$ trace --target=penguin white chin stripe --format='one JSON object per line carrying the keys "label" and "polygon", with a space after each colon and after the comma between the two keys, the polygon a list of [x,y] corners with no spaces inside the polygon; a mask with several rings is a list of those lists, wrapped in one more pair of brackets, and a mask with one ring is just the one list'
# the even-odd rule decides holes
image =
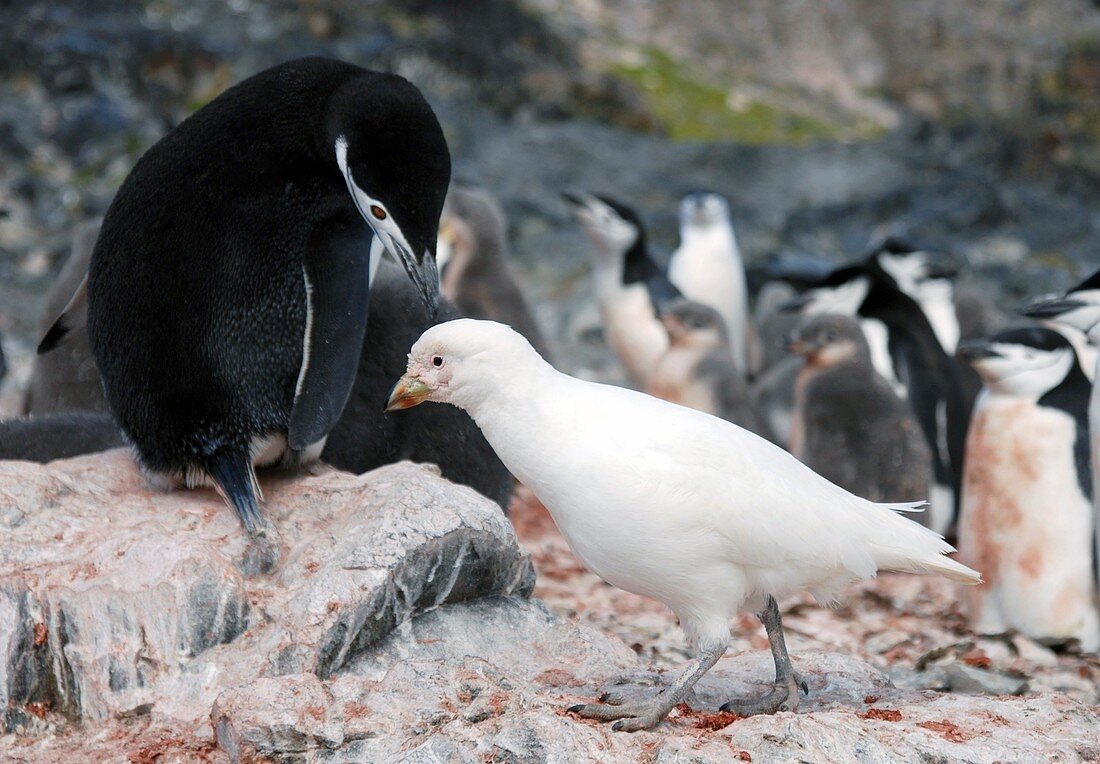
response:
{"label": "penguin white chin stripe", "polygon": [[990,348],[998,353],[998,357],[985,358],[973,364],[989,388],[1003,394],[1039,397],[1057,386],[1065,377],[1075,362],[1072,352],[1067,349],[1041,351],[1012,344],[994,343]]}

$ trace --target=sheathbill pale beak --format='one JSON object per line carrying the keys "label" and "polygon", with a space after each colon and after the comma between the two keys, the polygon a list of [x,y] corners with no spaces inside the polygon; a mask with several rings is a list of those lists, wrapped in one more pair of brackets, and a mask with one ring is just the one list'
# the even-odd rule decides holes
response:
{"label": "sheathbill pale beak", "polygon": [[428,396],[430,391],[426,384],[414,375],[407,373],[400,378],[391,391],[384,410],[388,412],[410,408],[422,403]]}

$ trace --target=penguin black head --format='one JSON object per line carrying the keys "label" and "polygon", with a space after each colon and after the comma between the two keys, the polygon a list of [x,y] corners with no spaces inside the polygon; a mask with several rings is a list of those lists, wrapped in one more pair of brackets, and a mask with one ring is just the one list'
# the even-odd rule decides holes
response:
{"label": "penguin black head", "polygon": [[973,340],[962,343],[957,352],[958,357],[972,366],[991,390],[1012,395],[1040,397],[1059,385],[1076,366],[1076,354],[1069,340],[1059,332],[1041,327],[1026,327],[1003,331],[986,340]]}
{"label": "penguin black head", "polygon": [[450,178],[450,157],[443,131],[431,107],[417,88],[397,75],[366,71],[339,86],[327,102],[326,134],[340,170],[356,206],[387,251],[401,262],[428,307],[434,309],[438,301],[438,280],[435,259],[438,224]]}
{"label": "penguin black head", "polygon": [[872,274],[862,265],[851,265],[836,269],[817,284],[786,303],[780,308],[785,312],[800,313],[807,315],[837,314],[851,316],[856,315],[871,288]]}
{"label": "penguin black head", "polygon": [[704,349],[712,349],[728,347],[729,342],[726,327],[721,315],[709,306],[683,298],[673,300],[662,308],[660,318],[669,336],[670,342],[673,346],[688,346]]}
{"label": "penguin black head", "polygon": [[870,352],[865,335],[856,320],[847,315],[831,314],[808,316],[787,337],[788,350],[803,357],[811,364],[817,366],[829,366],[851,359],[870,361]]}
{"label": "penguin black head", "polygon": [[872,250],[867,259],[866,263],[869,268],[877,268],[894,281],[897,287],[906,293],[912,295],[916,294],[931,281],[936,280],[954,281],[958,274],[958,267],[940,258],[933,258],[929,252],[918,248],[909,241],[896,237],[889,237]]}
{"label": "penguin black head", "polygon": [[1070,290],[1063,297],[1041,298],[1025,306],[1022,310],[1023,314],[1033,318],[1051,320],[1074,327],[1087,334],[1092,342],[1100,342],[1100,269],[1091,276]]}
{"label": "penguin black head", "polygon": [[680,208],[680,222],[682,227],[706,227],[723,223],[728,223],[730,219],[730,209],[728,201],[723,195],[712,191],[701,190],[688,193],[682,198]]}
{"label": "penguin black head", "polygon": [[592,242],[598,258],[620,258],[633,248],[645,245],[644,229],[636,212],[628,206],[608,197],[569,189],[560,194],[579,221]]}

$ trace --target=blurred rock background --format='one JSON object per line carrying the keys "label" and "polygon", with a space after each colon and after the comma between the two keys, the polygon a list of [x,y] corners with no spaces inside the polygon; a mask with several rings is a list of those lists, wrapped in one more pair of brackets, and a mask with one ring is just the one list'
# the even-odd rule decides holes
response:
{"label": "blurred rock background", "polygon": [[102,214],[135,159],[162,134],[233,82],[296,55],[323,54],[401,73],[422,87],[440,114],[452,146],[456,177],[482,183],[500,196],[508,212],[518,268],[564,369],[589,376],[617,378],[611,358],[585,328],[592,323],[585,242],[556,196],[568,184],[614,194],[642,208],[662,256],[674,245],[676,200],[686,190],[707,186],[730,196],[743,249],[750,265],[781,253],[820,255],[837,261],[860,254],[872,236],[894,231],[970,263],[963,278],[1011,308],[1025,295],[1065,286],[1100,259],[1100,9],[1085,0],[993,1],[803,0],[489,0],[469,4],[438,0],[228,0],[76,0],[41,2],[0,3],[0,309],[0,329],[13,370],[5,389],[19,386],[35,341],[38,301],[66,257],[75,224]]}

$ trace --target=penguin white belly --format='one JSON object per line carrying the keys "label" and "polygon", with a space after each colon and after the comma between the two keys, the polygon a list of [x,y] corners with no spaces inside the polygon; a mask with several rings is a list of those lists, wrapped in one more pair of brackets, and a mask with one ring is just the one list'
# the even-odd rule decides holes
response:
{"label": "penguin white belly", "polygon": [[877,319],[860,318],[859,322],[870,348],[872,364],[875,370],[885,379],[889,382],[897,394],[903,398],[907,397],[907,388],[900,380],[896,372],[889,350],[889,332],[884,323]]}
{"label": "penguin white belly", "polygon": [[919,303],[941,345],[948,354],[953,356],[957,348],[961,332],[953,297],[953,288],[949,283],[939,284],[934,281],[926,285],[920,290]]}
{"label": "penguin white belly", "polygon": [[644,384],[668,348],[668,336],[663,326],[656,318],[647,290],[642,283],[619,288],[613,295],[607,295],[600,299],[600,307],[608,343],[619,358],[635,383]]}
{"label": "penguin white belly", "polygon": [[747,358],[747,333],[749,329],[747,289],[742,265],[735,246],[726,241],[701,241],[686,243],[673,255],[669,265],[669,280],[689,299],[709,306],[720,313],[726,325],[735,362],[739,369],[745,370]]}
{"label": "penguin white belly", "polygon": [[1100,648],[1100,626],[1095,601],[1096,590],[1093,575],[1093,508],[1079,487],[1073,453],[1076,425],[1069,416],[1053,409],[1039,407],[1032,399],[983,393],[976,408],[967,441],[958,547],[962,561],[980,568],[987,584],[968,592],[971,623],[980,632],[1000,632],[1012,627],[1032,637],[1078,638],[1087,652]]}

